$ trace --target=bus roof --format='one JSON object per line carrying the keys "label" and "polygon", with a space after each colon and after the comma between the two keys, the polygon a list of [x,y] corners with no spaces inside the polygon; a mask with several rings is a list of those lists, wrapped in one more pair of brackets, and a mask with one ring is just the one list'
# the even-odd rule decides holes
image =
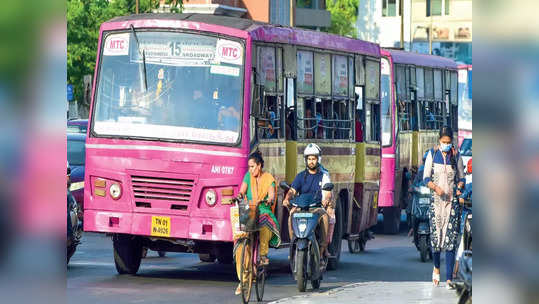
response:
{"label": "bus roof", "polygon": [[423,54],[408,52],[400,50],[388,49],[383,49],[390,53],[394,63],[399,64],[409,64],[419,66],[431,67],[435,68],[456,69],[458,67],[456,62],[450,59],[439,56]]}
{"label": "bus roof", "polygon": [[310,47],[328,49],[338,51],[358,53],[376,57],[380,57],[380,49],[377,44],[356,39],[344,37],[332,34],[305,29],[280,26],[242,18],[205,14],[156,13],[158,14],[142,14],[117,17],[106,23],[121,22],[126,22],[140,20],[152,20],[161,21],[170,20],[187,22],[202,23],[226,27],[246,32],[251,36],[253,40],[277,43],[287,43]]}

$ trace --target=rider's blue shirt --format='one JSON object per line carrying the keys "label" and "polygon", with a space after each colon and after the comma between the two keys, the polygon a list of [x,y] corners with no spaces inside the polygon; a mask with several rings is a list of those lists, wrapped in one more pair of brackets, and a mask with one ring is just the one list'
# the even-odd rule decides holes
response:
{"label": "rider's blue shirt", "polygon": [[325,169],[321,168],[316,174],[312,174],[305,170],[299,173],[295,178],[291,185],[299,194],[312,194],[315,200],[320,201],[322,200],[322,194],[321,189],[324,184],[330,182],[329,177],[329,173]]}

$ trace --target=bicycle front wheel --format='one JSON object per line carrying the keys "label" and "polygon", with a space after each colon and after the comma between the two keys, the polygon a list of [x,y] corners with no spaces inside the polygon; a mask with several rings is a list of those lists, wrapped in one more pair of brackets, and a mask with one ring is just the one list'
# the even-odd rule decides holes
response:
{"label": "bicycle front wheel", "polygon": [[251,290],[253,279],[252,247],[249,239],[244,239],[240,245],[241,247],[241,261],[240,259],[241,264],[240,268],[241,292],[243,303],[245,304],[249,302],[251,294]]}
{"label": "bicycle front wheel", "polygon": [[266,268],[263,266],[259,267],[258,266],[257,274],[256,285],[255,283],[257,299],[259,302],[263,300],[264,291],[266,274]]}

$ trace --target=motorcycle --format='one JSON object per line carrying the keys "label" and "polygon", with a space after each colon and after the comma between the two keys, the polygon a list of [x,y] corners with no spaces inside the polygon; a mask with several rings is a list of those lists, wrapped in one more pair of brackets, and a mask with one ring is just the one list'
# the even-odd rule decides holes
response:
{"label": "motorcycle", "polygon": [[432,252],[430,243],[430,234],[429,211],[432,198],[431,192],[429,188],[425,186],[414,187],[412,206],[412,225],[414,233],[413,237],[414,239],[414,243],[420,254],[420,258],[423,263],[429,258],[432,259]]}
{"label": "motorcycle", "polygon": [[[321,267],[319,242],[321,226],[318,223],[323,210],[321,201],[315,201],[313,194],[303,194],[290,201],[291,205],[300,209],[292,215],[292,219],[293,237],[291,241],[290,252],[290,266],[300,292],[304,292],[306,289],[307,281],[310,281],[313,289],[319,289],[322,275],[326,267]],[[331,191],[335,185],[328,183],[323,186],[322,190],[327,191]],[[291,187],[283,181],[280,186],[286,193]],[[324,257],[324,265],[327,265],[327,257]]]}
{"label": "motorcycle", "polygon": [[462,253],[459,258],[458,264],[457,281],[453,285],[459,297],[458,304],[467,304],[472,303],[472,215],[471,211],[472,203],[471,201],[465,201],[464,206],[470,210],[465,219],[464,228],[461,238]]}
{"label": "motorcycle", "polygon": [[66,259],[67,265],[75,252],[77,247],[80,243],[81,238],[83,229],[82,222],[79,218],[80,207],[69,190],[67,190],[67,240],[66,255]]}

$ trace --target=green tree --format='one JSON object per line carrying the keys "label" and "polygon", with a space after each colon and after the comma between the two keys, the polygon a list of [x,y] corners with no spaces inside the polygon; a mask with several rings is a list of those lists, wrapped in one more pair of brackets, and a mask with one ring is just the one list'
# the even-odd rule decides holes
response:
{"label": "green tree", "polygon": [[[115,17],[134,14],[136,10],[136,0],[67,0],[67,82],[73,85],[74,89],[74,98],[79,101],[83,101],[83,77],[88,74],[93,75],[95,66],[99,33],[99,28],[102,23]],[[148,13],[159,7],[159,0],[139,0],[139,13]],[[172,5],[171,11],[178,12],[182,9],[182,0],[169,0],[165,2]]]}
{"label": "green tree", "polygon": [[355,27],[357,19],[359,0],[326,0],[326,8],[331,14],[331,27],[324,29],[328,32],[344,36],[355,38],[358,36],[356,27]]}

